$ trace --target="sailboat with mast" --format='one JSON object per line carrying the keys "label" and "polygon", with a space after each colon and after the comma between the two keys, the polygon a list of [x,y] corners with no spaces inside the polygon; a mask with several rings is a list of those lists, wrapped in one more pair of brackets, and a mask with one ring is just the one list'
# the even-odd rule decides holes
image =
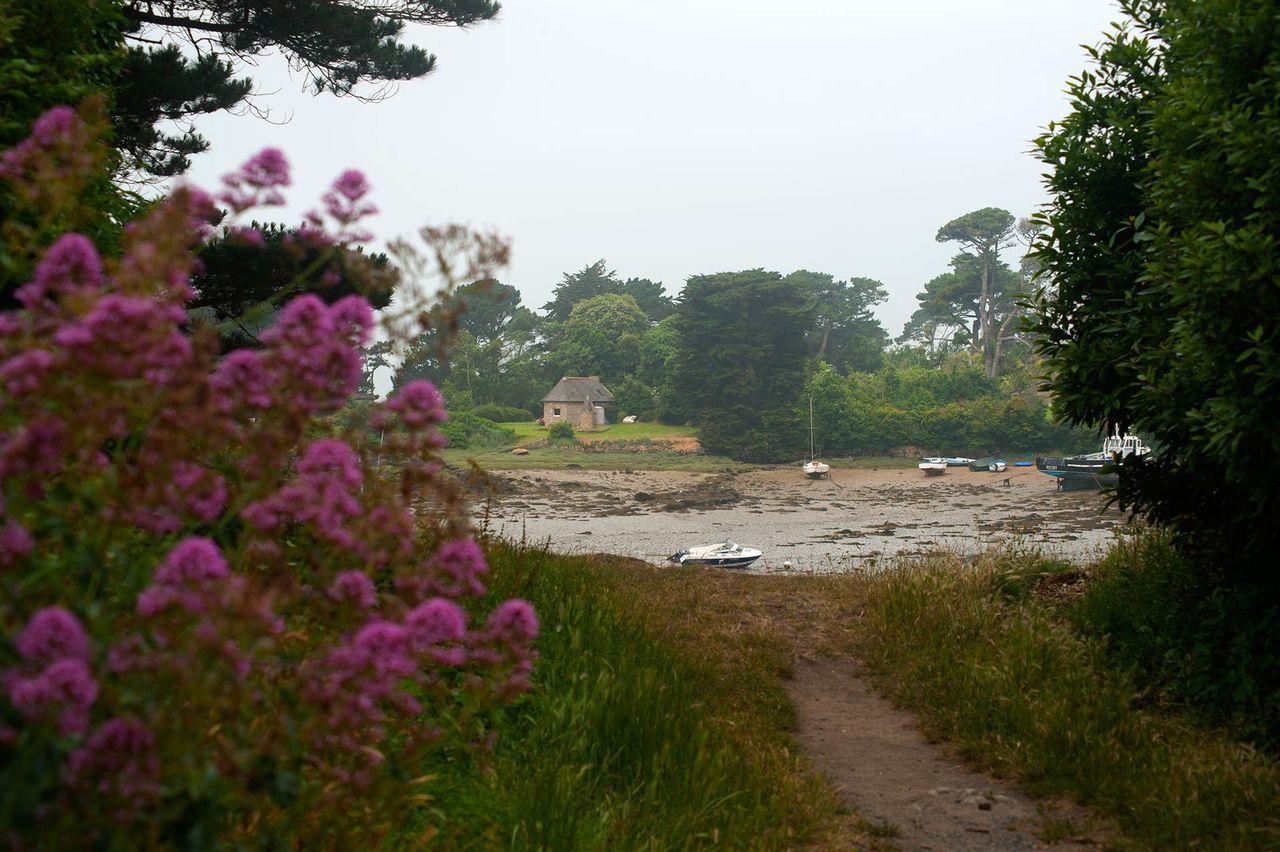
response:
{"label": "sailboat with mast", "polygon": [[815,458],[815,429],[813,417],[813,399],[811,396],[809,410],[810,451],[808,460],[803,464],[803,471],[806,477],[813,479],[819,479],[830,476],[830,465]]}

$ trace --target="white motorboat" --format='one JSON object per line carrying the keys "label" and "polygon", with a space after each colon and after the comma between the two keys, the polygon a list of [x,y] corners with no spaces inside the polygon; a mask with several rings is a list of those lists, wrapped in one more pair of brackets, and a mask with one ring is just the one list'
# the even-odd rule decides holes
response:
{"label": "white motorboat", "polygon": [[946,473],[948,465],[945,458],[925,458],[917,467],[924,472],[926,476],[939,476]]}
{"label": "white motorboat", "polygon": [[683,549],[667,559],[681,565],[732,568],[746,567],[762,556],[762,551],[737,544],[732,541]]}

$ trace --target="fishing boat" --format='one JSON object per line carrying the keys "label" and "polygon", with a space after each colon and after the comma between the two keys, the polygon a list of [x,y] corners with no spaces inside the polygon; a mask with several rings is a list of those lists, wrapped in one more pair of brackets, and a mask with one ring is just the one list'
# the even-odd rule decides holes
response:
{"label": "fishing boat", "polygon": [[990,456],[970,461],[969,468],[972,471],[1003,472],[1007,470],[1007,461]]}
{"label": "fishing boat", "polygon": [[810,450],[809,459],[803,464],[802,469],[805,476],[811,479],[821,479],[830,475],[830,465],[815,458],[815,430],[813,416],[813,400],[811,396],[809,409],[810,421],[809,429],[810,433]]}
{"label": "fishing boat", "polygon": [[972,463],[975,459],[967,457],[947,457],[942,460],[950,467],[965,467]]}
{"label": "fishing boat", "polygon": [[683,549],[669,557],[668,561],[683,565],[728,568],[737,568],[746,567],[762,556],[762,551],[752,548],[744,547],[732,541]]}
{"label": "fishing boat", "polygon": [[924,472],[926,476],[939,476],[945,474],[948,466],[946,458],[937,457],[923,458],[923,460],[917,467]]}
{"label": "fishing boat", "polygon": [[1059,490],[1076,490],[1093,489],[1117,484],[1119,479],[1116,461],[1131,456],[1144,456],[1152,451],[1138,436],[1126,435],[1109,435],[1104,441],[1102,451],[1070,457],[1037,457],[1035,461],[1036,469],[1055,478]]}

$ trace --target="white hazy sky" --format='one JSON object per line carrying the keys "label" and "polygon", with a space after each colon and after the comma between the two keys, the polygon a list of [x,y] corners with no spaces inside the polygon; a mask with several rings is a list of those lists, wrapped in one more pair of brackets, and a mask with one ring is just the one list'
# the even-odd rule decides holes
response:
{"label": "white hazy sky", "polygon": [[1087,66],[1081,43],[1094,44],[1119,13],[1110,0],[649,0],[508,0],[499,19],[466,31],[414,27],[409,38],[439,56],[438,70],[376,105],[306,93],[303,77],[268,59],[252,72],[278,125],[250,116],[211,115],[198,125],[214,147],[196,160],[189,178],[207,188],[262,146],[280,146],[295,167],[287,222],[314,204],[330,179],[349,166],[365,170],[382,213],[371,222],[379,241],[410,234],[422,225],[456,222],[497,229],[514,240],[513,264],[500,278],[520,288],[526,305],[539,309],[563,274],[603,258],[623,276],[655,279],[676,295],[690,275],[763,267],[785,273],[799,268],[882,280],[890,295],[878,313],[891,335],[900,332],[924,283],[944,270],[954,248],[934,241],[938,226],[972,209],[995,205],[1024,216],[1044,201],[1040,165],[1029,153],[1031,138],[1066,111],[1065,80]]}

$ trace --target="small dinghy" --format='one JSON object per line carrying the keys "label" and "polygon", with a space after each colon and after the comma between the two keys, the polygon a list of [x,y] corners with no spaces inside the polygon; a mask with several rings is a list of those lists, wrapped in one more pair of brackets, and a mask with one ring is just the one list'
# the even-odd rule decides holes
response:
{"label": "small dinghy", "polygon": [[670,556],[667,560],[681,565],[718,567],[725,568],[737,568],[746,567],[762,556],[762,551],[742,546],[732,541],[684,549]]}
{"label": "small dinghy", "polygon": [[917,467],[924,472],[926,476],[939,476],[946,473],[948,465],[946,459],[937,457],[925,458]]}

